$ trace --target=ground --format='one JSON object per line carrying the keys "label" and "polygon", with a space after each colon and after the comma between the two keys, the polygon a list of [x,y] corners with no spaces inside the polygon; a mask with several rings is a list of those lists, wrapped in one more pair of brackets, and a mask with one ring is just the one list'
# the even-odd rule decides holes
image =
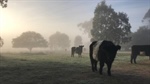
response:
{"label": "ground", "polygon": [[137,64],[131,64],[130,61],[130,53],[124,53],[120,52],[118,53],[114,62],[112,66],[112,76],[107,76],[107,68],[105,65],[104,70],[104,74],[100,76],[98,72],[92,72],[89,57],[87,53],[84,53],[82,58],[75,55],[75,57],[71,57],[69,53],[65,52],[67,53],[59,53],[61,54],[55,53],[51,53],[47,54],[41,53],[35,54],[37,53],[32,54],[24,53],[3,53],[0,57],[0,84],[150,84],[150,79],[149,81],[150,75],[150,62],[149,57],[145,56],[138,56],[137,60]]}

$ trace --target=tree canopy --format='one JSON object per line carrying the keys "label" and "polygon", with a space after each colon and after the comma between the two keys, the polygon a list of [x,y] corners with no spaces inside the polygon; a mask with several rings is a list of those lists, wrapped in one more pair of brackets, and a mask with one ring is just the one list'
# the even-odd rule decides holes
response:
{"label": "tree canopy", "polygon": [[131,27],[129,21],[129,20],[126,13],[120,12],[119,13],[115,12],[113,8],[111,6],[107,6],[105,2],[106,1],[102,1],[100,4],[99,2],[95,10],[94,14],[93,23],[93,27],[91,31],[92,38],[91,41],[96,40],[108,40],[112,41],[117,44],[122,43],[123,43],[124,38],[127,38],[129,33],[131,33],[130,29]]}
{"label": "tree canopy", "polygon": [[132,37],[132,45],[150,45],[150,28],[149,30],[148,26],[143,26],[141,27],[137,30],[138,31],[134,33]]}
{"label": "tree canopy", "polygon": [[70,41],[69,36],[64,33],[57,32],[55,33],[49,37],[49,45],[51,49],[65,49],[70,47]]}
{"label": "tree canopy", "polygon": [[29,32],[23,32],[19,37],[15,38],[12,40],[13,48],[26,48],[30,50],[30,53],[32,49],[35,48],[43,48],[41,47],[45,48],[43,47],[48,47],[48,43],[43,37],[43,36],[38,33],[31,31],[27,31]]}
{"label": "tree canopy", "polygon": [[82,44],[82,37],[78,35],[78,36],[75,37],[74,42],[74,46],[76,46],[76,47]]}
{"label": "tree canopy", "polygon": [[6,8],[7,6],[7,4],[8,0],[0,0],[0,6],[2,6],[2,8]]}

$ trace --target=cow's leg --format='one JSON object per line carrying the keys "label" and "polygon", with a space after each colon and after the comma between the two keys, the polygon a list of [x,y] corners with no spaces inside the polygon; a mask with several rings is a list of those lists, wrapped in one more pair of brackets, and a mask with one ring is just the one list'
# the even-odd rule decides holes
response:
{"label": "cow's leg", "polygon": [[133,59],[135,64],[136,64],[136,62],[137,54],[136,56],[135,54]]}
{"label": "cow's leg", "polygon": [[91,66],[93,73],[94,71],[94,58],[93,60],[92,56],[90,56]]}
{"label": "cow's leg", "polygon": [[98,61],[94,60],[94,71],[97,71],[97,62]]}
{"label": "cow's leg", "polygon": [[102,61],[100,61],[100,66],[99,73],[102,75],[104,64],[104,62]]}
{"label": "cow's leg", "polygon": [[112,62],[108,62],[107,65],[108,68],[107,72],[110,77],[111,75],[111,70]]}
{"label": "cow's leg", "polygon": [[95,72],[94,65],[95,63],[93,59],[91,64],[92,66],[92,71]]}
{"label": "cow's leg", "polygon": [[91,60],[92,70],[93,72],[97,71],[97,61],[93,59]]}
{"label": "cow's leg", "polygon": [[91,66],[92,64],[92,71],[95,72],[94,66],[94,62],[92,62]]}
{"label": "cow's leg", "polygon": [[133,63],[132,60],[133,62],[133,55],[131,55],[131,58],[130,62]]}
{"label": "cow's leg", "polygon": [[72,57],[74,57],[74,52],[72,52]]}
{"label": "cow's leg", "polygon": [[81,52],[80,53],[80,57],[82,57]]}
{"label": "cow's leg", "polygon": [[81,57],[81,53],[78,53],[78,57]]}
{"label": "cow's leg", "polygon": [[132,54],[131,57],[131,63],[135,62],[133,63],[137,64],[136,63],[137,54]]}
{"label": "cow's leg", "polygon": [[74,57],[74,50],[72,48],[71,53],[71,57]]}
{"label": "cow's leg", "polygon": [[72,49],[71,51],[71,58],[72,56]]}

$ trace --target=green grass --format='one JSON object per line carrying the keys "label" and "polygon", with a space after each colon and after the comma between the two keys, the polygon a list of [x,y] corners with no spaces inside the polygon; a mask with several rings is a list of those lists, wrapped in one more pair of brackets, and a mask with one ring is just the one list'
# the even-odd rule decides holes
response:
{"label": "green grass", "polygon": [[112,76],[111,77],[107,76],[107,68],[105,65],[104,70],[104,74],[100,76],[98,72],[92,72],[89,58],[88,54],[83,54],[82,58],[77,57],[77,55],[73,58],[72,56],[71,58],[69,53],[64,53],[56,54],[58,53],[42,54],[26,54],[22,53],[20,54],[16,54],[8,53],[10,54],[4,53],[0,58],[0,84],[150,84],[150,79],[149,81],[150,75],[150,61],[148,57],[144,56],[138,56],[137,61],[138,64],[130,64],[130,54],[128,53],[118,53],[112,67]]}

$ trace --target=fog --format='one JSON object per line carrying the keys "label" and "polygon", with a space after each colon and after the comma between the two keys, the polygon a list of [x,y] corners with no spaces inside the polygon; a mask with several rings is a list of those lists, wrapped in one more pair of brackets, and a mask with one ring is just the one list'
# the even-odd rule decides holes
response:
{"label": "fog", "polygon": [[[58,31],[62,33],[64,33],[68,35],[71,41],[71,46],[74,46],[74,40],[77,35],[80,35],[82,38],[82,42],[84,46],[85,44],[85,48],[88,48],[88,44],[90,43],[90,38],[89,38],[87,33],[84,33],[82,29],[76,25],[78,25],[78,24],[89,20],[94,17],[94,12],[95,8],[100,1],[101,3],[101,0],[9,0],[7,8],[1,8],[0,6],[0,36],[3,38],[4,42],[3,48],[2,46],[0,50],[2,52],[16,52],[29,51],[26,49],[16,48],[12,48],[12,39],[17,37],[21,35],[23,32],[32,31],[39,33],[48,41],[50,36]],[[148,0],[106,0],[106,5],[111,5],[114,10],[118,12],[118,11],[127,13],[128,17],[129,17],[129,21],[132,27],[130,31],[134,32],[140,27],[138,26],[142,26],[144,24],[140,21],[142,20],[144,15],[150,7],[150,1]],[[49,48],[48,48],[47,49],[43,49],[40,51],[49,50]]]}

